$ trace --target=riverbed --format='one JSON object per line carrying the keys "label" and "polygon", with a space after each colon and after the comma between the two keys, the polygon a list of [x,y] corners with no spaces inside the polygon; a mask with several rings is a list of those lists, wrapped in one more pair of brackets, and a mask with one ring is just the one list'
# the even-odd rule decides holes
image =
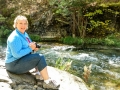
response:
{"label": "riverbed", "polygon": [[[87,66],[92,65],[91,70],[91,72],[87,82],[84,82],[93,90],[120,90],[120,52],[116,50],[100,50],[90,49],[82,50],[78,49],[80,50],[75,50],[76,47],[72,45],[68,45],[57,43],[53,42],[55,43],[46,42],[42,42],[38,44],[42,45],[41,46],[41,47],[37,53],[41,53],[45,55],[46,60],[48,64],[48,65],[55,66],[57,60],[61,59],[61,62],[65,62],[69,60],[72,61],[70,70],[69,71],[69,72],[78,76],[84,80],[83,75],[84,69],[83,69],[85,65]],[[6,44],[5,43],[0,45],[0,61],[4,62],[6,46]]]}

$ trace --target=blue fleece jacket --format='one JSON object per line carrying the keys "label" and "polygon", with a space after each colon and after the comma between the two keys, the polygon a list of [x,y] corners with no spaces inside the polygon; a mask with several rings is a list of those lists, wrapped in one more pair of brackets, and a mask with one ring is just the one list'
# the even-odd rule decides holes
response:
{"label": "blue fleece jacket", "polygon": [[15,29],[10,35],[7,40],[7,45],[6,54],[5,63],[9,63],[14,61],[30,53],[31,51],[32,53],[32,49],[29,47],[29,43],[26,38],[26,37],[30,39],[31,42],[31,40],[26,32],[24,34],[19,31],[20,30]]}

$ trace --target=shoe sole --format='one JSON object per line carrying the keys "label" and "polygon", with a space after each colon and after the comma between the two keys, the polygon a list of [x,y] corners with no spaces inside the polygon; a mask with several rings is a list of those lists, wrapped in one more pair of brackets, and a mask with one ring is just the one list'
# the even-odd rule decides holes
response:
{"label": "shoe sole", "polygon": [[56,89],[50,88],[45,88],[43,84],[43,88],[45,89],[52,90],[59,90],[60,85],[57,86]]}

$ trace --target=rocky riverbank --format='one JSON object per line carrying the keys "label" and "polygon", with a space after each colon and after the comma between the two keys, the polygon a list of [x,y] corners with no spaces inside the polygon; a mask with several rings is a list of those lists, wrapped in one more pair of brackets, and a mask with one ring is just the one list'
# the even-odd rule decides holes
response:
{"label": "rocky riverbank", "polygon": [[[6,71],[4,63],[4,61],[0,61],[0,73],[1,71],[0,76],[0,90],[51,90],[49,89],[44,89],[42,86],[43,82],[39,81],[41,80],[36,79],[36,77],[34,73],[33,74],[31,69],[29,73],[27,73],[19,75],[14,74],[7,71]],[[48,69],[50,77],[54,79],[60,83],[60,87],[59,90],[88,90],[88,87],[87,86],[82,79],[78,77],[68,73],[69,72],[63,71],[62,71],[58,69],[48,66]]]}

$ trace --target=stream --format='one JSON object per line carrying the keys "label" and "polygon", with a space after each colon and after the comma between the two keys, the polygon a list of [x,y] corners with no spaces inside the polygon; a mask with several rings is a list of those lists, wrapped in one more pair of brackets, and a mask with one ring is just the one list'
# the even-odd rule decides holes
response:
{"label": "stream", "polygon": [[[85,83],[91,88],[93,88],[90,90],[120,90],[120,52],[116,50],[96,50],[92,49],[80,50],[73,50],[77,47],[71,45],[67,45],[56,43],[44,42],[40,42],[41,47],[37,53],[41,53],[45,55],[47,63],[52,66],[55,65],[56,61],[60,59],[61,59],[61,62],[64,62],[69,60],[72,61],[71,68],[71,73],[78,76],[84,80],[83,75],[84,70],[83,68],[85,65],[88,66],[92,64],[91,71],[91,73],[89,77],[87,82]],[[5,54],[6,45],[1,42],[0,43],[0,61],[4,62]]]}

